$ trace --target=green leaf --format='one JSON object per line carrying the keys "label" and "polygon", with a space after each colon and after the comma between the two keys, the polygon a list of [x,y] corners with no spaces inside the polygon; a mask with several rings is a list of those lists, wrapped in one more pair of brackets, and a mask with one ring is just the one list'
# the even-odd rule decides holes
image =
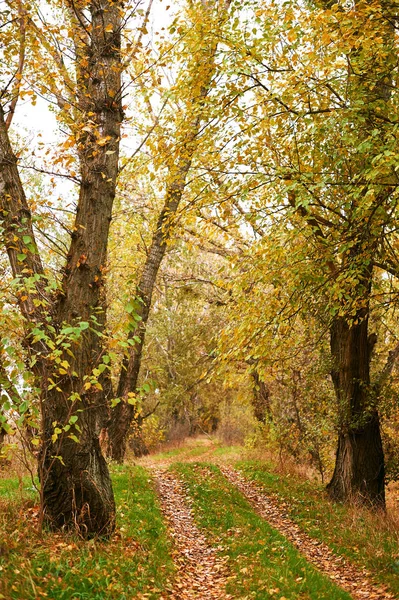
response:
{"label": "green leaf", "polygon": [[23,414],[27,411],[29,406],[28,402],[24,401],[23,401],[18,408],[18,412],[22,415]]}
{"label": "green leaf", "polygon": [[66,335],[70,335],[68,334],[73,333],[74,329],[73,327],[67,327],[62,329],[61,330],[61,334]]}
{"label": "green leaf", "polygon": [[133,311],[134,309],[134,305],[130,300],[125,307],[125,309],[130,315]]}

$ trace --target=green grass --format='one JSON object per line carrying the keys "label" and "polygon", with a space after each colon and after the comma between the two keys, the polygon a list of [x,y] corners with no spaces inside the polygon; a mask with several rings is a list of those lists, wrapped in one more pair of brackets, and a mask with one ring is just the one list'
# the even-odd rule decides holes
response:
{"label": "green grass", "polygon": [[[56,600],[155,599],[169,588],[174,570],[169,542],[153,485],[146,469],[137,467],[113,467],[112,474],[117,505],[117,533],[110,542],[84,542],[73,537],[45,532],[42,539],[37,536],[34,519],[36,496],[30,478],[0,479],[0,600],[29,600],[47,598]],[[238,599],[344,600],[351,597],[314,570],[286,539],[259,517],[239,492],[227,482],[216,467],[190,463],[175,467],[186,482],[194,499],[194,508],[199,525],[204,528],[211,542],[222,547],[222,552],[229,557],[229,564],[232,575],[228,583],[228,592]],[[376,581],[389,585],[391,591],[399,597],[399,529],[381,516],[373,516],[366,510],[355,510],[329,502],[321,485],[302,479],[298,475],[280,474],[271,462],[249,460],[242,448],[232,447],[228,448],[201,442],[180,447],[151,457],[151,461],[170,459],[184,460],[202,456],[207,453],[234,463],[248,478],[258,481],[268,493],[277,496],[292,519],[311,536],[326,543],[338,553],[367,568]],[[247,459],[236,462],[240,454]]]}
{"label": "green grass", "polygon": [[36,490],[32,482],[30,477],[24,477],[20,479],[16,478],[6,479],[0,478],[0,499],[10,500],[14,500],[32,498],[36,497]]}
{"label": "green grass", "polygon": [[221,546],[221,552],[229,557],[229,564],[232,575],[228,583],[227,591],[235,598],[252,598],[260,600],[272,599],[331,600],[349,600],[350,596],[321,574],[301,556],[292,544],[255,513],[247,501],[223,476],[217,467],[204,464],[178,464],[173,467],[182,478],[192,496],[194,513],[199,525],[205,530],[211,542]]}
{"label": "green grass", "polygon": [[217,452],[218,449],[216,441],[209,445],[201,443],[184,445],[151,455],[151,463],[162,462],[171,459],[184,461],[185,459],[201,457],[204,454],[210,452]]}
{"label": "green grass", "polygon": [[366,567],[376,581],[388,585],[395,595],[399,595],[399,529],[382,515],[374,515],[366,509],[351,509],[341,504],[336,504],[329,501],[322,486],[316,483],[304,480],[294,475],[283,475],[276,473],[274,465],[263,461],[240,461],[236,465],[247,477],[260,483],[266,492],[276,495],[293,521],[312,537],[326,543],[336,552],[347,557],[353,562],[362,567]]}
{"label": "green grass", "polygon": [[[173,572],[173,564],[170,555],[170,546],[154,489],[147,472],[141,467],[113,469],[113,479],[117,508],[117,532],[110,542],[84,542],[73,537],[59,534],[43,533],[43,541],[38,538],[31,524],[31,514],[32,500],[24,500],[19,503],[2,501],[0,521],[0,598],[11,600],[24,600],[42,598],[50,598],[60,600],[85,600],[146,598],[157,599]],[[14,489],[15,483],[11,482],[8,489]]]}
{"label": "green grass", "polygon": [[215,457],[227,459],[234,458],[238,455],[242,455],[245,450],[242,446],[233,445],[231,446],[220,446],[213,451],[213,454]]}

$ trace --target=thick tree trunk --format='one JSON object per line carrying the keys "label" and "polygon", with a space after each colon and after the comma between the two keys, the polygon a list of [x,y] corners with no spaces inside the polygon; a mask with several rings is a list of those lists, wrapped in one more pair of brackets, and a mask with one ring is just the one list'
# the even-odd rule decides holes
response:
{"label": "thick tree trunk", "polygon": [[[35,374],[37,378],[37,387],[41,389],[42,443],[39,459],[39,471],[43,517],[52,528],[76,529],[85,537],[108,535],[114,530],[115,508],[110,476],[99,446],[99,438],[105,393],[102,387],[104,376],[94,374],[104,354],[101,335],[105,322],[103,276],[107,252],[107,245],[118,171],[120,128],[123,115],[121,105],[121,30],[123,2],[106,1],[89,3],[86,7],[90,14],[90,28],[84,30],[87,14],[79,16],[76,11],[75,39],[77,78],[79,87],[76,91],[79,120],[71,126],[76,138],[80,164],[81,182],[77,212],[60,295],[51,298],[45,290],[47,285],[35,240],[30,213],[8,137],[3,114],[0,108],[0,218],[5,231],[5,242],[14,276],[21,279],[20,308],[27,322],[26,346],[31,354],[36,355]],[[51,337],[53,332],[59,333],[62,329],[75,327],[80,323],[85,323],[77,340],[70,339],[70,351],[60,355],[52,353],[56,345]],[[40,275],[34,290],[23,285],[24,278],[35,274]],[[35,342],[29,332],[32,324],[47,335]],[[34,303],[37,297],[48,300],[46,305]],[[57,361],[63,360],[63,369],[59,369]]]}
{"label": "thick tree trunk", "polygon": [[[101,536],[108,536],[114,529],[115,507],[112,487],[107,465],[101,451],[95,427],[95,413],[89,409],[82,412],[78,422],[81,430],[78,443],[67,437],[60,438],[59,443],[51,443],[50,434],[54,428],[49,421],[49,412],[46,411],[47,429],[44,434],[46,440],[39,463],[39,477],[41,481],[44,506],[44,517],[49,526],[54,529],[72,529],[84,537]],[[58,422],[66,416],[62,414]]]}
{"label": "thick tree trunk", "polygon": [[[114,528],[115,508],[111,482],[106,463],[101,453],[99,438],[103,418],[104,376],[91,385],[87,381],[101,362],[103,349],[100,335],[105,323],[104,289],[104,274],[107,258],[107,247],[117,180],[122,115],[121,100],[121,3],[108,0],[101,6],[94,2],[90,6],[92,28],[90,38],[79,39],[76,48],[79,61],[86,59],[89,68],[82,70],[78,66],[79,92],[79,105],[83,114],[90,112],[92,125],[83,134],[78,142],[81,176],[82,180],[74,229],[63,280],[63,294],[57,306],[57,319],[59,323],[73,324],[83,322],[91,324],[83,333],[81,343],[73,349],[74,357],[66,357],[77,381],[69,377],[59,387],[63,392],[52,389],[43,405],[45,443],[42,454],[41,471],[45,515],[51,526],[77,527],[84,536],[109,535]],[[79,427],[78,444],[67,437],[61,438],[61,444],[50,436],[54,423],[67,424],[71,414],[81,409],[77,414]],[[80,395],[78,401],[71,400],[76,392]],[[53,458],[60,455],[62,459]]]}
{"label": "thick tree trunk", "polygon": [[385,506],[384,485],[384,458],[377,407],[376,391],[370,385],[370,362],[373,343],[368,335],[368,317],[364,310],[354,320],[354,324],[350,325],[345,318],[337,318],[331,328],[331,348],[333,363],[332,377],[339,408],[339,435],[335,469],[332,479],[327,488],[332,499],[340,501],[357,502],[367,505]]}
{"label": "thick tree trunk", "polygon": [[381,506],[385,506],[384,479],[384,460],[378,415],[374,414],[364,426],[357,430],[339,434],[335,468],[332,480],[327,487],[330,497],[335,500]]}

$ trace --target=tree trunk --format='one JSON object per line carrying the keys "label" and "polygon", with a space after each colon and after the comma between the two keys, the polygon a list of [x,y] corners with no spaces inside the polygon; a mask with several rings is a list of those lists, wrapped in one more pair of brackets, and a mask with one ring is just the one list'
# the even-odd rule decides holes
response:
{"label": "tree trunk", "polygon": [[333,362],[332,377],[339,408],[339,425],[338,444],[334,474],[327,487],[329,494],[333,500],[355,502],[367,505],[385,506],[384,480],[384,458],[378,414],[376,407],[378,399],[370,384],[370,366],[372,347],[372,337],[368,337],[368,315],[364,310],[356,316],[351,326],[344,317],[336,319],[331,328],[331,349]]}
{"label": "tree trunk", "polygon": [[[52,389],[43,405],[45,443],[41,462],[45,515],[51,526],[58,527],[77,527],[84,536],[107,535],[114,529],[115,509],[111,482],[105,460],[101,453],[99,438],[102,422],[104,394],[104,375],[91,385],[87,380],[101,362],[103,351],[101,333],[105,324],[104,270],[107,260],[107,246],[117,179],[122,116],[121,97],[121,3],[108,0],[100,7],[95,1],[90,5],[92,32],[89,39],[79,40],[76,44],[78,60],[85,59],[90,67],[82,71],[78,68],[79,92],[79,105],[83,114],[91,112],[92,127],[81,136],[78,146],[82,182],[73,234],[63,280],[63,293],[57,307],[57,322],[71,324],[85,322],[89,324],[82,334],[82,341],[74,350],[74,358],[68,356],[69,368],[77,380],[69,378],[60,387],[62,392]],[[61,444],[50,435],[55,423],[66,424],[76,409],[84,409],[78,413],[79,444],[65,436]],[[77,392],[80,396],[75,405],[72,399]],[[62,459],[53,458],[60,454]]]}
{"label": "tree trunk", "polygon": [[[103,410],[105,375],[95,375],[103,355],[102,337],[105,321],[104,293],[103,289],[109,231],[117,179],[122,115],[121,100],[121,30],[123,2],[106,1],[88,3],[84,16],[75,6],[74,25],[78,89],[72,105],[77,104],[77,120],[71,125],[79,157],[81,182],[75,222],[60,292],[57,296],[50,296],[46,289],[47,284],[34,235],[31,216],[17,168],[17,160],[11,149],[3,112],[0,108],[0,218],[5,231],[5,242],[14,276],[20,279],[19,305],[27,323],[26,344],[29,353],[37,358],[34,370],[41,393],[42,439],[38,468],[41,487],[41,505],[43,517],[52,528],[75,529],[83,536],[108,535],[114,530],[115,508],[111,482],[107,466],[100,449],[99,438]],[[57,335],[83,323],[78,339],[68,338],[70,352],[57,345]],[[32,292],[32,283],[24,285],[25,277],[39,275]],[[44,334],[32,338],[30,331],[34,327]],[[90,14],[90,28],[84,28],[88,14]],[[36,303],[37,297],[46,301]],[[63,368],[58,368],[62,360]]]}
{"label": "tree trunk", "polygon": [[[377,406],[380,392],[378,382],[372,386],[370,382],[370,362],[376,335],[368,336],[369,307],[373,278],[372,269],[373,259],[384,241],[386,224],[379,214],[382,206],[389,213],[391,195],[395,193],[397,178],[393,175],[385,176],[379,175],[365,180],[369,182],[358,197],[354,196],[354,206],[361,205],[368,190],[378,190],[373,204],[357,224],[357,214],[351,225],[352,240],[357,240],[340,265],[342,272],[347,267],[349,275],[357,271],[357,283],[349,292],[354,303],[362,302],[364,307],[354,315],[351,324],[344,317],[335,319],[330,330],[333,365],[332,376],[340,413],[338,445],[335,470],[328,489],[331,498],[342,501],[355,501],[366,505],[385,506],[385,478],[384,457]],[[375,19],[374,35],[383,40],[383,51],[377,48],[375,54],[365,53],[361,32],[359,28],[359,45],[354,46],[350,52],[349,87],[352,96],[359,104],[358,113],[359,117],[358,142],[369,139],[377,126],[379,132],[372,150],[360,152],[352,167],[362,177],[370,172],[375,159],[384,149],[385,130],[382,125],[384,113],[391,114],[390,100],[393,87],[393,66],[397,60],[394,20],[389,19],[389,10],[383,18]],[[360,19],[364,18],[366,5],[355,3]],[[374,117],[377,102],[379,118]]]}
{"label": "tree trunk", "polygon": [[335,500],[351,502],[384,507],[385,503],[384,480],[384,460],[378,415],[374,414],[363,427],[355,431],[339,434],[335,468],[332,480],[327,487],[330,497]]}
{"label": "tree trunk", "polygon": [[109,536],[114,527],[115,504],[107,465],[101,452],[98,437],[95,431],[95,411],[85,410],[79,418],[79,426],[81,430],[78,443],[67,437],[61,438],[59,444],[50,442],[49,435],[54,428],[49,423],[49,412],[45,412],[47,428],[44,435],[46,440],[39,463],[39,476],[42,486],[45,520],[52,529],[73,529],[84,537],[101,536]]}
{"label": "tree trunk", "polygon": [[[170,239],[173,225],[172,220],[177,211],[185,189],[188,175],[198,143],[197,139],[201,125],[206,117],[206,106],[205,101],[210,88],[215,69],[214,59],[218,43],[213,41],[209,48],[204,48],[200,35],[201,43],[193,55],[193,79],[190,83],[192,96],[187,106],[186,118],[182,119],[183,129],[177,133],[176,153],[168,165],[168,177],[164,205],[158,220],[150,248],[137,289],[137,304],[136,313],[141,319],[129,335],[129,339],[140,338],[124,359],[116,396],[121,399],[112,412],[108,429],[109,446],[108,455],[117,462],[123,462],[127,441],[136,411],[135,407],[128,404],[126,399],[129,392],[136,392],[141,363],[146,327],[150,311],[154,287],[160,266],[166,252],[167,244]],[[219,26],[225,17],[228,3],[222,3],[221,12],[212,13],[213,7],[205,1],[203,5],[203,22],[196,21],[201,30],[205,22]],[[137,422],[134,426],[137,434]]]}
{"label": "tree trunk", "polygon": [[[134,405],[129,405],[125,400],[129,392],[136,392],[141,363],[142,354],[145,338],[145,333],[149,315],[156,278],[163,258],[165,254],[167,244],[170,234],[171,224],[170,219],[176,212],[184,190],[186,178],[191,162],[190,160],[181,165],[178,182],[173,181],[167,192],[167,200],[158,220],[157,226],[137,290],[137,296],[142,301],[137,303],[136,314],[140,319],[137,325],[129,334],[129,338],[137,337],[139,339],[124,360],[117,390],[117,397],[122,399],[112,411],[111,417],[108,429],[109,441],[108,453],[111,459],[119,463],[123,462],[128,438],[137,409]],[[137,435],[137,422],[134,426]]]}
{"label": "tree trunk", "polygon": [[4,443],[5,435],[6,437],[6,432],[4,428],[3,428],[0,423],[0,468],[5,462],[4,458],[1,457],[2,448]]}
{"label": "tree trunk", "polygon": [[134,421],[132,425],[131,430],[129,441],[129,447],[133,450],[135,457],[140,457],[148,455],[149,451],[143,437],[142,425],[144,420],[142,415],[139,415]]}
{"label": "tree trunk", "polygon": [[260,379],[258,371],[254,369],[251,374],[254,384],[253,390],[252,405],[255,417],[259,422],[264,424],[268,421],[272,421],[273,419],[271,409],[270,391],[267,385]]}

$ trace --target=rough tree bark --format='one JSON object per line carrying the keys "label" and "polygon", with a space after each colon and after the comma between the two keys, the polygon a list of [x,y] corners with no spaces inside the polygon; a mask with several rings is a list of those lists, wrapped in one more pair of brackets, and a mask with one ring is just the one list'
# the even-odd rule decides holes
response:
{"label": "rough tree bark", "polygon": [[[338,406],[338,442],[335,470],[327,491],[333,499],[350,503],[354,501],[384,507],[384,460],[378,411],[379,386],[370,381],[370,367],[374,335],[369,335],[369,315],[373,276],[373,264],[382,247],[389,220],[391,197],[396,188],[397,176],[372,171],[375,160],[383,152],[391,111],[392,73],[397,61],[397,56],[393,23],[396,19],[396,7],[381,3],[374,5],[375,14],[370,19],[368,3],[354,2],[347,33],[352,36],[352,45],[347,51],[348,68],[347,77],[348,107],[353,129],[358,137],[348,140],[353,153],[348,169],[337,169],[337,180],[343,182],[341,193],[350,197],[350,208],[340,224],[340,236],[348,245],[347,250],[336,257],[334,246],[326,263],[331,280],[341,281],[344,288],[335,307],[339,316],[333,317],[330,327],[330,343],[332,362],[332,378]],[[317,212],[296,201],[295,193],[289,192],[289,202],[307,222],[324,255],[331,225]],[[363,47],[371,40],[379,40],[372,54]],[[374,135],[372,149],[361,150],[362,142],[369,142]],[[375,197],[369,206],[364,200],[367,193],[372,193]],[[333,4],[330,0],[322,0],[323,7],[330,10]],[[356,181],[357,191],[353,192],[352,183]],[[382,219],[379,210],[385,213]]]}
{"label": "rough tree bark", "polygon": [[331,328],[331,350],[333,362],[333,368],[331,373],[339,408],[339,435],[334,474],[327,488],[330,495],[334,500],[382,506],[385,504],[384,482],[384,458],[377,407],[376,388],[370,384],[370,366],[373,343],[373,337],[368,334],[368,311],[364,311],[357,316],[353,325],[343,318],[336,319]]}
{"label": "rough tree bark", "polygon": [[[136,408],[125,401],[129,392],[136,392],[145,337],[146,326],[148,321],[156,278],[170,239],[173,225],[173,218],[178,209],[186,186],[188,174],[198,145],[197,140],[201,125],[206,117],[206,100],[215,70],[214,62],[217,46],[214,37],[207,48],[202,38],[199,50],[193,54],[194,76],[192,82],[192,93],[183,122],[183,129],[177,142],[177,152],[168,165],[168,177],[164,205],[158,219],[152,241],[137,289],[136,294],[140,301],[136,312],[140,320],[135,328],[130,334],[130,338],[137,337],[141,340],[132,347],[124,360],[117,391],[117,397],[123,400],[113,409],[108,429],[109,444],[107,453],[115,461],[121,463],[124,459],[127,441],[136,412]],[[207,2],[203,2],[204,23],[215,22],[218,26],[226,17],[226,13],[229,3],[223,2],[217,3],[216,13],[212,12],[214,8]],[[139,454],[146,450],[142,440],[137,439],[136,447]],[[135,423],[134,434],[138,439],[141,435],[141,428]]]}
{"label": "rough tree bark", "polygon": [[[397,175],[377,175],[368,188],[364,186],[364,192],[371,188],[376,197],[369,212],[365,211],[361,222],[353,224],[349,237],[354,243],[342,265],[348,272],[356,270],[358,282],[353,289],[353,300],[363,306],[352,318],[340,317],[334,319],[330,329],[330,344],[333,363],[331,374],[338,403],[339,429],[335,468],[332,479],[327,488],[331,497],[336,500],[385,507],[385,470],[378,409],[381,386],[378,380],[370,382],[370,366],[373,347],[376,342],[376,334],[369,334],[369,319],[370,301],[373,283],[373,261],[383,243],[386,220],[376,217],[379,207],[385,206],[388,215],[391,197],[396,187]],[[363,99],[359,111],[359,140],[368,138],[377,126],[382,146],[375,143],[372,152],[360,153],[354,164],[359,173],[368,173],[376,155],[383,150],[383,141],[386,134],[384,120],[380,121],[376,113],[389,115],[392,89],[392,71],[396,62],[395,32],[393,24],[397,9],[392,5],[380,3],[373,33],[384,42],[374,54],[364,53],[361,28],[355,29],[360,41],[349,54],[350,64],[348,75],[354,100]],[[355,2],[355,9],[358,13],[358,22],[368,17],[361,2]],[[390,369],[389,361],[381,376]],[[354,201],[355,208],[359,200]]]}
{"label": "rough tree bark", "polygon": [[[98,365],[103,353],[101,334],[105,320],[103,300],[103,275],[106,262],[107,244],[118,171],[120,128],[122,119],[121,98],[121,27],[123,2],[104,1],[88,3],[87,12],[79,16],[75,7],[77,89],[74,96],[79,118],[71,126],[77,141],[81,182],[75,223],[60,292],[51,297],[46,287],[46,278],[35,241],[31,215],[18,171],[17,160],[12,151],[3,112],[0,107],[0,173],[1,223],[5,231],[4,238],[13,274],[21,280],[19,304],[27,323],[26,346],[31,355],[36,355],[35,373],[41,392],[41,406],[43,426],[42,444],[39,461],[43,514],[50,527],[76,529],[84,536],[108,535],[113,531],[115,510],[112,487],[106,462],[101,453],[98,438],[103,393],[99,387],[85,385],[86,379]],[[72,326],[80,322],[86,323],[78,342],[72,344],[73,356],[63,356],[69,365],[67,375],[57,377],[57,386],[50,385],[49,377],[56,377],[48,360],[50,348],[46,340],[32,341],[32,324],[43,331],[49,340],[48,318],[57,334],[65,325]],[[78,415],[79,443],[65,434],[54,436],[55,424],[59,429],[68,424],[72,415]],[[36,286],[27,289],[24,280],[37,274]],[[30,238],[33,249],[28,251],[23,236]],[[22,263],[17,256],[26,253]],[[34,303],[40,297],[42,304]]]}

